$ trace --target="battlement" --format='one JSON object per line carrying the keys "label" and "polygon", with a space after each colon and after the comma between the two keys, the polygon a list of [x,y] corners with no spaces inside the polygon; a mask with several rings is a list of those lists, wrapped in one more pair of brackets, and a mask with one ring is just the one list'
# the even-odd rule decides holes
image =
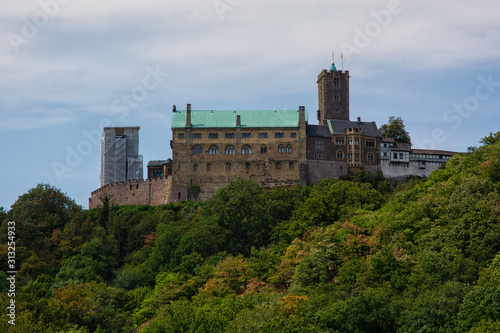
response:
{"label": "battlement", "polygon": [[135,205],[144,204],[155,205],[166,204],[169,195],[171,184],[171,176],[165,177],[157,177],[145,179],[130,180],[111,183],[91,192],[91,196],[89,199],[89,209],[90,209],[102,206],[102,198],[107,196],[110,200],[110,204],[123,205]]}

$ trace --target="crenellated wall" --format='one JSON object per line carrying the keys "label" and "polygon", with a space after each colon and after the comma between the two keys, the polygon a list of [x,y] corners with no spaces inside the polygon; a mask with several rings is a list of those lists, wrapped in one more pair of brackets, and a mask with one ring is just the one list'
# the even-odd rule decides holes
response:
{"label": "crenellated wall", "polygon": [[112,183],[102,187],[92,192],[89,201],[89,210],[101,206],[102,206],[102,198],[106,196],[110,197],[110,204],[123,205],[140,205],[144,204],[155,205],[166,204],[170,195],[171,183],[171,177],[159,177],[143,180],[133,180],[122,182]]}

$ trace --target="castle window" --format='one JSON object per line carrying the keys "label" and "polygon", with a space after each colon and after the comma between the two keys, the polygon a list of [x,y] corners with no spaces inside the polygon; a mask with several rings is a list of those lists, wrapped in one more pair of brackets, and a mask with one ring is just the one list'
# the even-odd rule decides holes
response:
{"label": "castle window", "polygon": [[323,140],[316,140],[315,143],[315,149],[318,150],[322,150],[320,151],[324,150],[324,144]]}
{"label": "castle window", "polygon": [[292,153],[292,146],[291,145],[287,145],[286,148],[286,152],[288,153]]}
{"label": "castle window", "polygon": [[260,151],[262,155],[263,154],[267,153],[267,149],[266,145],[261,145]]}
{"label": "castle window", "polygon": [[404,158],[404,153],[400,152],[399,155],[399,159],[403,160]]}
{"label": "castle window", "polygon": [[289,164],[289,168],[292,169],[294,168],[294,162],[290,162]]}
{"label": "castle window", "polygon": [[334,87],[339,87],[339,78],[335,78],[333,84]]}
{"label": "castle window", "polygon": [[368,161],[373,161],[374,159],[374,155],[372,153],[368,153],[367,158]]}
{"label": "castle window", "polygon": [[178,200],[182,199],[181,198],[181,192],[178,192]]}
{"label": "castle window", "polygon": [[349,145],[352,145],[353,144],[353,140],[351,139],[349,139],[348,142]]}
{"label": "castle window", "polygon": [[398,159],[398,154],[397,153],[393,153],[393,159],[396,160]]}
{"label": "castle window", "polygon": [[366,142],[366,146],[369,147],[375,147],[375,142],[372,140],[367,140]]}
{"label": "castle window", "polygon": [[132,190],[132,185],[130,185],[130,190]]}
{"label": "castle window", "polygon": [[337,154],[337,159],[341,160],[342,158],[343,160],[343,152],[342,151],[338,151]]}
{"label": "castle window", "polygon": [[355,153],[355,159],[358,160],[359,160],[359,153]]}
{"label": "castle window", "polygon": [[335,94],[334,97],[334,101],[339,101],[340,99],[338,94]]}
{"label": "castle window", "polygon": [[231,170],[231,164],[232,163],[228,162],[226,164],[226,170]]}
{"label": "castle window", "polygon": [[235,134],[233,133],[226,133],[225,136],[226,139],[230,139],[235,137]]}
{"label": "castle window", "polygon": [[336,138],[336,145],[344,145],[344,139],[342,138]]}
{"label": "castle window", "polygon": [[217,139],[218,137],[218,133],[209,133],[209,138],[212,139]]}
{"label": "castle window", "polygon": [[202,138],[202,134],[200,133],[193,133],[192,136],[193,139],[200,139]]}
{"label": "castle window", "polygon": [[261,132],[263,133],[259,133],[258,136],[260,138],[267,138],[268,136],[267,132]]}
{"label": "castle window", "polygon": [[139,187],[138,183],[137,185],[136,183],[136,189],[140,188]]}
{"label": "castle window", "polygon": [[227,146],[225,149],[225,154],[228,155],[233,155],[235,154],[235,150],[234,146]]}
{"label": "castle window", "polygon": [[250,155],[251,153],[251,147],[249,145],[245,145],[242,147],[241,154],[246,155]]}
{"label": "castle window", "polygon": [[276,132],[275,134],[275,138],[284,138],[284,133],[282,132]]}
{"label": "castle window", "polygon": [[339,115],[339,109],[335,109],[334,112],[336,115]]}
{"label": "castle window", "polygon": [[353,154],[351,153],[349,153],[349,160],[352,160],[353,156]]}
{"label": "castle window", "polygon": [[251,133],[242,133],[242,138],[251,138]]}
{"label": "castle window", "polygon": [[198,164],[194,164],[193,167],[193,171],[197,171],[198,169]]}
{"label": "castle window", "polygon": [[297,138],[297,133],[296,132],[292,132],[290,135],[291,138]]}
{"label": "castle window", "polygon": [[250,168],[250,164],[251,163],[247,162],[245,164],[245,170],[249,170]]}
{"label": "castle window", "polygon": [[284,144],[283,146],[282,144],[278,146],[278,153],[284,153],[285,151],[285,149]]}
{"label": "castle window", "polygon": [[217,146],[210,146],[209,151],[209,155],[217,155],[219,154],[219,150]]}
{"label": "castle window", "polygon": [[194,146],[192,149],[192,154],[202,154],[203,152],[203,148],[201,146],[197,145],[198,146]]}
{"label": "castle window", "polygon": [[162,171],[160,171],[159,176],[162,177]]}
{"label": "castle window", "polygon": [[354,142],[355,145],[359,145],[359,140],[357,139],[355,139]]}
{"label": "castle window", "polygon": [[280,162],[276,162],[276,169],[281,169],[281,163]]}
{"label": "castle window", "polygon": [[206,168],[207,171],[211,170],[211,164],[209,163],[207,163]]}
{"label": "castle window", "polygon": [[184,133],[179,133],[178,136],[179,139],[184,139]]}

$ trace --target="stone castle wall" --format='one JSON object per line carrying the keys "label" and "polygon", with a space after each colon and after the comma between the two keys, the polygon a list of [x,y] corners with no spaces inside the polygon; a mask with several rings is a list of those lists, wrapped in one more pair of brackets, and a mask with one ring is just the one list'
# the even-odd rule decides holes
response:
{"label": "stone castle wall", "polygon": [[169,202],[170,191],[171,189],[171,177],[159,177],[145,180],[134,180],[108,184],[92,192],[89,201],[89,210],[101,206],[102,206],[102,198],[106,196],[110,197],[110,204],[123,205],[139,205],[143,204],[156,205],[165,204]]}

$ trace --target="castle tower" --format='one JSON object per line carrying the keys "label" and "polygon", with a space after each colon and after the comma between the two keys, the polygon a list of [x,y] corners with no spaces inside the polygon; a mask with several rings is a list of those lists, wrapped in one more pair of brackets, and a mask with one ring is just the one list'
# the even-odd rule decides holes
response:
{"label": "castle tower", "polygon": [[101,161],[99,183],[99,187],[116,182],[122,182],[128,180],[143,179],[143,160],[142,155],[139,155],[139,127],[104,127],[101,143]]}
{"label": "castle tower", "polygon": [[334,61],[332,52],[332,63],[329,71],[323,70],[318,76],[318,107],[317,116],[320,125],[327,125],[327,120],[344,120],[349,121],[349,71],[337,70]]}

